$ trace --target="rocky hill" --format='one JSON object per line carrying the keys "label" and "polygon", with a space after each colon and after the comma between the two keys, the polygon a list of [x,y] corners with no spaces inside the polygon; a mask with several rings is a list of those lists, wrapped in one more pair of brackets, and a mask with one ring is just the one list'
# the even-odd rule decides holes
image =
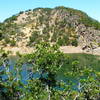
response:
{"label": "rocky hill", "polygon": [[79,47],[87,52],[92,51],[96,49],[97,51],[96,51],[97,53],[100,49],[97,48],[100,48],[100,23],[97,21],[88,16],[87,14],[79,10],[74,9],[70,8],[66,8],[66,7],[61,6],[52,9],[50,8],[37,8],[32,10],[22,11],[18,14],[14,15],[11,17],[7,19],[2,23],[0,23],[0,45],[1,49],[10,50],[15,52],[20,51],[18,52],[23,52],[23,50],[27,53],[33,50],[34,44],[38,43],[42,41],[49,42],[53,44],[57,43],[58,44],[61,46],[72,46]]}

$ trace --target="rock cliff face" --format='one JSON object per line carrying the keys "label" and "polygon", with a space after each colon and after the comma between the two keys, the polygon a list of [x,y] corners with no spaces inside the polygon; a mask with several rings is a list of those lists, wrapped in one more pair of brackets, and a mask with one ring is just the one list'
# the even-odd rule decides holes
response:
{"label": "rock cliff face", "polygon": [[61,46],[79,46],[84,50],[89,50],[98,49],[96,48],[100,47],[100,23],[97,21],[91,18],[85,13],[81,11],[70,8],[61,7],[57,7],[53,9],[47,8],[39,8],[22,12],[11,17],[7,19],[2,23],[0,23],[0,46],[3,47],[16,47],[20,48],[21,47],[28,48],[34,46],[34,44],[44,41],[52,43],[56,43],[60,45]]}

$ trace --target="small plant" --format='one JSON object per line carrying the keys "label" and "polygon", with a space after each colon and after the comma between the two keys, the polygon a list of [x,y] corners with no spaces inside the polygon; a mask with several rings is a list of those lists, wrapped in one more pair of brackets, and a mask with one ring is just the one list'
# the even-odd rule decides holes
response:
{"label": "small plant", "polygon": [[4,22],[9,22],[17,20],[17,16],[15,15],[13,15],[13,16],[5,20]]}
{"label": "small plant", "polygon": [[20,11],[19,14],[23,14],[24,12],[25,11]]}
{"label": "small plant", "polygon": [[30,37],[30,41],[31,43],[36,41],[39,36],[37,31],[34,31]]}
{"label": "small plant", "polygon": [[8,43],[6,44],[10,43],[10,38],[9,37],[5,37],[4,39],[5,43]]}
{"label": "small plant", "polygon": [[1,31],[0,33],[0,40],[4,39],[3,38],[3,35]]}
{"label": "small plant", "polygon": [[71,41],[72,46],[73,46],[77,47],[78,45],[78,41],[75,39]]}
{"label": "small plant", "polygon": [[11,46],[15,46],[16,44],[16,42],[13,38],[11,41],[10,39],[10,44]]}

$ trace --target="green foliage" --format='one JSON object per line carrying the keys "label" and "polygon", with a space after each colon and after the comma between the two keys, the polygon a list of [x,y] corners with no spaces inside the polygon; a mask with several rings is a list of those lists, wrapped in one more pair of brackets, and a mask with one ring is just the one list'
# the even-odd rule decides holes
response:
{"label": "green foliage", "polygon": [[[92,68],[96,70],[100,71],[100,68],[98,67],[100,64],[100,57],[95,55],[96,56],[89,54],[83,54],[85,53],[81,54],[82,53],[77,54],[73,53],[74,54],[66,54],[70,56],[69,61],[70,62],[75,61],[73,60],[78,60],[79,62],[79,67],[80,67],[84,68],[82,67],[86,66],[90,68]],[[73,67],[71,65],[73,64],[69,63],[69,64],[65,66],[69,66],[69,68]],[[65,70],[65,67],[64,68]]]}
{"label": "green foliage", "polygon": [[13,38],[11,41],[9,37],[6,37],[4,38],[5,44],[10,44],[11,46],[15,46],[16,44],[16,42]]}
{"label": "green foliage", "polygon": [[3,35],[1,31],[0,33],[0,40],[4,39],[3,38]]}
{"label": "green foliage", "polygon": [[78,41],[75,39],[71,41],[72,46],[73,46],[77,47],[78,45]]}
{"label": "green foliage", "polygon": [[4,51],[1,47],[0,52],[0,59],[1,57],[0,62],[0,66],[2,66],[4,61],[5,59],[6,61],[6,57],[7,58],[9,53]]}
{"label": "green foliage", "polygon": [[19,14],[23,14],[24,12],[25,11],[20,11]]}
{"label": "green foliage", "polygon": [[30,38],[30,41],[31,43],[36,41],[38,37],[39,36],[37,31],[34,31]]}
{"label": "green foliage", "polygon": [[3,40],[4,38],[4,45],[11,44],[9,45],[14,45],[15,43],[14,38],[12,41],[11,39],[11,35],[16,35],[17,32],[16,31],[17,25],[15,23],[11,23],[7,22],[6,24],[4,23],[0,25],[0,40]]}
{"label": "green foliage", "polygon": [[80,20],[80,22],[81,22],[87,26],[85,27],[94,27],[96,29],[100,30],[100,23],[98,21],[91,18],[87,16],[83,16]]}
{"label": "green foliage", "polygon": [[99,48],[100,47],[100,43],[98,43]]}
{"label": "green foliage", "polygon": [[96,20],[95,20],[90,17],[85,13],[79,10],[76,10],[72,8],[67,8],[63,6],[59,6],[59,7],[54,8],[60,10],[69,11],[70,13],[70,15],[74,15],[74,14],[79,16],[80,18],[80,20],[79,21],[88,27],[94,27],[96,29],[100,29],[100,23]]}
{"label": "green foliage", "polygon": [[10,38],[9,37],[5,37],[4,40],[6,43],[10,43]]}
{"label": "green foliage", "polygon": [[75,72],[79,71],[79,66],[78,68],[79,62],[80,61],[76,60],[72,62],[72,71]]}
{"label": "green foliage", "polygon": [[[2,65],[6,65],[5,70],[0,71],[0,78],[2,75],[6,75],[9,77],[6,79],[6,83],[1,77],[0,80],[0,98],[3,100],[62,100],[60,99],[65,100],[92,100],[90,99],[96,100],[100,98],[99,96],[100,94],[100,79],[99,81],[100,76],[100,72],[97,71],[89,67],[85,67],[85,66],[82,68],[79,67],[81,62],[80,62],[76,59],[72,59],[72,61],[69,59],[71,58],[59,51],[59,50],[57,45],[50,45],[49,43],[45,43],[43,42],[35,46],[36,48],[35,50],[32,54],[22,55],[21,54],[20,58],[14,67],[14,71],[9,71],[9,64],[5,63],[7,62],[7,54],[6,56],[3,52],[5,51],[0,51],[3,53],[0,53],[1,55],[2,61],[0,60],[2,63],[3,61]],[[27,84],[22,83],[23,78],[22,80],[21,74],[23,70],[23,64],[31,64],[31,73],[38,73],[40,76],[37,78],[32,78],[32,77],[27,79]],[[64,68],[65,71],[63,71],[64,76],[66,79],[67,80],[63,80],[59,78],[59,80],[55,79],[57,78],[57,75],[62,68]],[[65,70],[68,68],[68,64],[71,63],[72,67],[70,70]],[[43,76],[46,75],[45,77]]]}
{"label": "green foliage", "polygon": [[61,46],[66,43],[65,42],[65,41],[62,40],[64,39],[59,38],[57,44]]}
{"label": "green foliage", "polygon": [[13,38],[10,42],[11,47],[12,46],[15,46],[16,44],[16,42]]}
{"label": "green foliage", "polygon": [[[76,46],[78,45],[77,38],[75,31],[75,30],[70,23],[67,23],[67,20],[63,19],[59,22],[56,18],[55,25],[50,26],[48,23],[50,17],[49,16],[51,9],[46,8],[46,9],[39,8],[34,10],[35,11],[41,9],[40,11],[41,13],[41,17],[39,17],[38,22],[36,27],[38,30],[38,25],[42,26],[43,22],[46,26],[47,27],[43,29],[43,34],[38,34],[41,32],[34,31],[30,37],[30,44],[35,44],[35,49],[33,53],[32,54],[22,55],[21,54],[17,52],[17,54],[20,58],[13,68],[14,68],[14,70],[10,70],[10,66],[8,62],[9,61],[8,57],[8,53],[6,53],[2,50],[1,49],[0,56],[0,99],[5,100],[62,100],[91,100],[96,100],[100,98],[100,70],[99,65],[100,67],[100,62],[99,57],[95,57],[94,55],[78,54],[69,54],[69,56],[59,51],[59,47],[57,46],[70,45]],[[18,26],[12,22],[18,19],[16,15],[10,18],[5,20],[4,23],[0,23],[0,39],[1,41],[4,37],[5,44],[9,43],[11,46],[15,46],[16,42],[14,39],[10,38],[10,35],[16,35],[16,33],[20,33],[19,29],[27,24]],[[80,23],[82,23],[89,27],[93,27],[97,29],[100,29],[100,23],[90,18],[84,13],[80,11],[69,8],[61,7],[56,7],[55,9],[65,13],[68,12],[70,13],[70,16],[76,15],[80,17]],[[24,78],[23,80],[22,73],[24,69],[23,66],[26,65],[28,68],[25,69],[25,71],[29,70],[29,75],[26,77],[27,81],[26,79],[27,84],[23,83]],[[54,34],[51,38],[51,42],[55,42],[59,45],[50,45],[50,44],[46,42],[50,39],[50,33]],[[30,77],[30,72],[33,76],[33,74],[38,73],[40,77],[36,78]],[[3,79],[2,76],[6,76],[4,75],[8,76],[6,80]],[[44,41],[43,43],[37,44],[38,43],[42,41]],[[24,12],[20,12],[21,15]],[[31,65],[31,69],[30,71],[30,66],[28,65]],[[3,66],[4,70],[1,70]],[[46,16],[43,15],[44,12]]]}
{"label": "green foliage", "polygon": [[57,43],[58,45],[63,46],[69,45],[70,43],[69,37],[67,35],[63,35],[63,37],[59,37]]}
{"label": "green foliage", "polygon": [[29,94],[26,90],[25,95],[23,99],[24,100],[47,100],[48,95],[47,91],[46,91],[44,86],[42,85],[40,80],[38,79],[32,79],[32,81],[31,79],[25,87],[25,89],[30,91],[30,92]]}
{"label": "green foliage", "polygon": [[13,15],[13,16],[5,20],[4,22],[11,22],[17,20],[17,16],[15,15]]}
{"label": "green foliage", "polygon": [[38,69],[43,69],[44,71],[48,71],[54,73],[54,75],[57,71],[58,69],[59,71],[59,67],[60,69],[62,62],[63,64],[62,60],[64,59],[64,55],[61,53],[60,52],[58,49],[59,48],[55,45],[53,46],[49,46],[51,45],[47,43],[43,43],[41,44],[36,46],[37,51],[36,51],[35,55],[36,53],[35,57],[36,55],[36,59],[37,57],[39,58],[35,60],[38,60],[34,62],[37,62],[36,66],[37,64],[38,66],[37,70]]}
{"label": "green foliage", "polygon": [[47,14],[51,14],[49,13],[53,10],[50,8],[43,8],[43,11],[47,12]]}

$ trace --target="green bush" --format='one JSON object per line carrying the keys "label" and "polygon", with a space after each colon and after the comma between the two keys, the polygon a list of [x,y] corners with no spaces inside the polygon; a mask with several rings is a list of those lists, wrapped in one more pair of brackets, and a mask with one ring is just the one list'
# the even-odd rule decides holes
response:
{"label": "green bush", "polygon": [[37,31],[34,31],[30,37],[30,43],[35,42],[39,36]]}
{"label": "green bush", "polygon": [[[5,100],[51,100],[95,100],[99,100],[100,96],[100,72],[93,69],[92,69],[90,65],[89,67],[83,66],[83,68],[80,68],[80,64],[81,64],[77,59],[73,60],[71,60],[69,56],[59,51],[59,49],[58,45],[52,45],[52,46],[48,43],[42,42],[42,43],[35,45],[35,50],[33,53],[24,55],[21,55],[19,60],[17,60],[17,61],[14,67],[13,66],[14,70],[9,71],[10,67],[7,62],[7,55],[3,53],[0,52],[0,58],[1,56],[0,63],[1,65],[5,65],[5,69],[4,70],[0,70],[0,99]],[[32,69],[26,76],[22,77],[22,75],[23,69],[26,73],[28,70],[30,64]],[[65,79],[58,77],[57,76],[60,70],[61,72],[62,68],[64,69],[62,72]],[[31,77],[30,74],[35,74],[39,73],[39,77],[35,78]],[[69,71],[68,68],[69,66],[67,65],[70,63],[72,68]],[[6,80],[1,78],[1,76],[5,76],[6,74],[7,78]],[[25,78],[26,84],[22,81],[25,79],[22,79]],[[88,54],[86,58],[90,56]],[[83,62],[83,56],[82,58],[82,64]],[[22,68],[24,68],[23,65],[25,65],[25,69]],[[95,56],[93,55],[92,55],[93,57]],[[93,59],[90,60],[93,61]]]}
{"label": "green bush", "polygon": [[88,27],[94,27],[95,29],[99,29],[100,31],[100,23],[98,21],[91,18],[87,16],[83,16],[80,20],[80,22],[84,24]]}
{"label": "green bush", "polygon": [[15,46],[16,45],[16,41],[13,39],[14,40],[10,40],[10,44],[11,46]]}
{"label": "green bush", "polygon": [[72,46],[73,46],[77,47],[78,45],[78,41],[75,39],[71,41]]}
{"label": "green bush", "polygon": [[7,44],[10,43],[10,38],[9,37],[5,37],[4,40]]}
{"label": "green bush", "polygon": [[67,45],[67,41],[69,41],[63,38],[59,38],[57,42],[58,45],[62,46]]}
{"label": "green bush", "polygon": [[100,47],[100,43],[98,43],[99,48]]}
{"label": "green bush", "polygon": [[20,11],[19,14],[23,14],[24,12],[25,11]]}
{"label": "green bush", "polygon": [[14,15],[11,17],[6,19],[4,22],[9,22],[17,20],[17,16],[15,15]]}
{"label": "green bush", "polygon": [[1,31],[0,33],[0,40],[4,39],[3,38],[3,35]]}

